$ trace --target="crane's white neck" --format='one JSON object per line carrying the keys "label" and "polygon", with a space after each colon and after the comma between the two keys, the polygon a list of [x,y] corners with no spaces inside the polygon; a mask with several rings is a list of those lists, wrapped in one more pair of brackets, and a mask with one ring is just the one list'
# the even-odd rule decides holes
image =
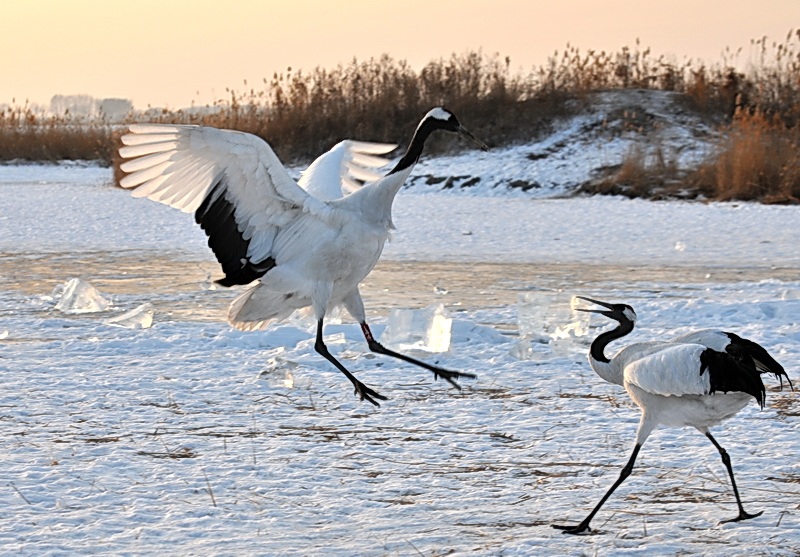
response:
{"label": "crane's white neck", "polygon": [[624,374],[620,362],[615,358],[609,359],[605,354],[605,349],[610,342],[623,337],[628,334],[633,330],[634,320],[625,320],[620,323],[618,327],[600,334],[592,343],[590,350],[589,358],[590,364],[595,372],[602,378],[607,381],[614,384],[623,385],[624,379]]}
{"label": "crane's white neck", "polygon": [[357,204],[363,220],[379,227],[384,227],[388,230],[394,228],[392,220],[392,207],[394,199],[413,169],[413,164],[397,172],[391,173],[377,181],[362,188],[341,200],[349,204]]}
{"label": "crane's white neck", "polygon": [[391,217],[391,210],[394,198],[410,174],[420,157],[427,139],[433,131],[445,128],[448,119],[451,115],[443,109],[439,108],[431,111],[424,117],[418,126],[404,155],[387,175],[375,182],[348,196],[353,204],[360,203],[359,209],[363,219],[375,225],[384,226],[388,229],[394,228]]}
{"label": "crane's white neck", "polygon": [[604,362],[596,359],[590,354],[588,358],[592,369],[603,379],[608,382],[622,386],[624,383],[624,375],[623,371],[617,363],[613,361],[608,362]]}

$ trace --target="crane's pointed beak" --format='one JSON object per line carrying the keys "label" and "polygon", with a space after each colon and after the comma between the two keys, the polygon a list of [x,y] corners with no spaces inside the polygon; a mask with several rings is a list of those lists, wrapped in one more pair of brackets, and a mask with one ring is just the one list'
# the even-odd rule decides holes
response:
{"label": "crane's pointed beak", "polygon": [[479,148],[483,151],[488,151],[489,147],[483,142],[477,138],[463,126],[459,126],[457,132],[463,137],[464,137],[473,143]]}
{"label": "crane's pointed beak", "polygon": [[[582,296],[575,296],[579,299],[584,300],[609,309],[613,311],[613,307],[611,304]],[[597,309],[592,309],[576,308],[577,311],[580,311],[592,313],[597,313],[608,317],[612,317],[612,311],[605,311]]]}

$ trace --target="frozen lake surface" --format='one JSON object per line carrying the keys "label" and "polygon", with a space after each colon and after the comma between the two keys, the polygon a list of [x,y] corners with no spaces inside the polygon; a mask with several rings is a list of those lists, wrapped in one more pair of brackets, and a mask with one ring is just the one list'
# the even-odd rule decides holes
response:
{"label": "frozen lake surface", "polygon": [[[540,199],[411,188],[398,196],[394,218],[398,231],[362,291],[375,332],[383,332],[390,309],[443,305],[453,319],[450,351],[420,358],[479,376],[458,392],[422,370],[369,353],[357,327],[345,316],[325,329],[330,348],[368,385],[390,398],[379,408],[357,401],[345,379],[313,350],[313,324],[298,317],[263,332],[241,333],[224,323],[225,307],[236,292],[211,287],[220,272],[193,218],[111,187],[108,169],[74,166],[0,166],[0,412],[3,425],[0,482],[0,553],[25,555],[108,554],[283,555],[797,555],[800,550],[800,408],[797,393],[779,391],[769,377],[766,409],[752,405],[714,433],[730,454],[745,507],[763,516],[743,523],[718,524],[737,510],[720,456],[706,438],[692,430],[657,430],[642,450],[634,472],[594,520],[595,536],[565,537],[549,524],[581,520],[615,479],[631,450],[639,414],[624,392],[596,376],[585,359],[589,341],[605,323],[593,320],[591,334],[571,342],[527,343],[527,359],[520,359],[519,297],[542,301],[544,325],[556,322],[573,294],[633,304],[640,319],[628,342],[712,327],[734,331],[764,345],[800,384],[800,265],[798,208],[736,203],[645,202],[611,198]],[[53,290],[74,276],[90,282],[112,302],[105,312],[70,316],[54,310]],[[125,329],[105,322],[148,301],[156,308],[151,329]]]}

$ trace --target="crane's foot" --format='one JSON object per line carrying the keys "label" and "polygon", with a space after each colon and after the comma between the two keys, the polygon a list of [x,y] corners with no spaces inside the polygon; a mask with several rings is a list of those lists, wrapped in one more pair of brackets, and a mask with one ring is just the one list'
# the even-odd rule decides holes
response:
{"label": "crane's foot", "polygon": [[398,353],[385,347],[373,339],[370,334],[367,338],[369,348],[373,352],[396,358],[431,371],[436,379],[442,378],[452,385],[460,390],[461,388],[455,379],[464,378],[475,379],[477,376],[471,373],[452,371],[433,365],[427,363],[412,357]]}
{"label": "crane's foot", "polygon": [[355,393],[361,401],[365,400],[378,407],[381,405],[374,399],[383,400],[383,401],[388,400],[388,398],[378,393],[365,385],[356,379],[353,382],[355,389]]}
{"label": "crane's foot", "polygon": [[579,524],[571,526],[569,525],[551,525],[553,528],[561,530],[565,534],[569,534],[578,535],[592,532],[588,521],[584,521]]}
{"label": "crane's foot", "polygon": [[455,380],[460,378],[475,379],[476,375],[472,373],[451,371],[437,366],[429,366],[428,369],[434,374],[434,378],[438,380],[440,378],[445,380],[453,386],[460,390],[461,386]]}
{"label": "crane's foot", "polygon": [[758,517],[762,515],[763,511],[753,514],[748,513],[741,509],[739,514],[736,518],[721,521],[720,524],[728,523],[733,522],[737,522]]}

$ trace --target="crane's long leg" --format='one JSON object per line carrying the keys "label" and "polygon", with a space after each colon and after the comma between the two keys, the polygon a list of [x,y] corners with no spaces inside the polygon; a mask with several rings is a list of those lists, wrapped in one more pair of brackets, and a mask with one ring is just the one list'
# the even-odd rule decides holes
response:
{"label": "crane's long leg", "polygon": [[619,477],[599,502],[584,520],[577,525],[573,526],[565,525],[552,525],[553,528],[560,529],[565,533],[572,534],[579,534],[585,531],[590,531],[589,524],[592,519],[606,501],[616,489],[631,473],[640,448],[642,444],[637,443],[634,448],[632,453],[627,463],[622,469]]}
{"label": "crane's long leg", "polygon": [[457,378],[476,378],[474,374],[463,372],[458,372],[449,370],[426,363],[406,355],[395,352],[385,347],[375,340],[367,323],[363,320],[360,324],[363,333],[371,351],[399,359],[406,362],[419,366],[432,372],[436,378],[443,378],[456,388],[461,389],[460,385],[454,380]]}
{"label": "crane's long leg", "polygon": [[321,317],[318,321],[315,350],[329,361],[349,379],[354,386],[355,392],[361,400],[366,400],[376,406],[381,406],[375,399],[384,400],[388,398],[369,388],[361,382],[336,359],[329,351],[323,340],[323,320]]}
{"label": "crane's long leg", "polygon": [[714,438],[707,430],[705,434],[718,450],[727,469],[731,482],[739,511],[739,515],[732,519],[722,521],[722,523],[733,522],[754,518],[759,516],[764,512],[762,511],[755,514],[750,514],[745,511],[742,504],[733,473],[730,457],[727,452]]}

